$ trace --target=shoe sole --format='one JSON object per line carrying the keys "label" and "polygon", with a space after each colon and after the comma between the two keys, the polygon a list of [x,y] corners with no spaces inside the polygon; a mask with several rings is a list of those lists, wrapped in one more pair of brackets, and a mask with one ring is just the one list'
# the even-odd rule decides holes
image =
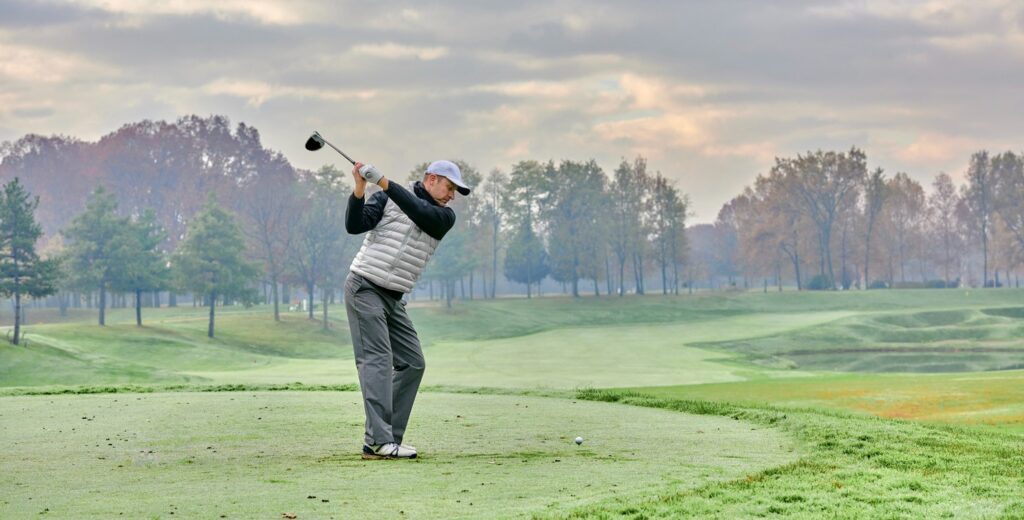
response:
{"label": "shoe sole", "polygon": [[362,453],[362,460],[388,460],[411,459],[415,459],[417,455],[413,455],[409,457],[401,457],[381,455]]}

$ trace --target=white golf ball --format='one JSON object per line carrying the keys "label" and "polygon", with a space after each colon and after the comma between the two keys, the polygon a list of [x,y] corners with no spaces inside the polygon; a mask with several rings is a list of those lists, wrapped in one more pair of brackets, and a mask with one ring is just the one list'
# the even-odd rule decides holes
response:
{"label": "white golf ball", "polygon": [[576,437],[575,439],[575,443],[578,445],[582,444],[584,440],[582,437]]}

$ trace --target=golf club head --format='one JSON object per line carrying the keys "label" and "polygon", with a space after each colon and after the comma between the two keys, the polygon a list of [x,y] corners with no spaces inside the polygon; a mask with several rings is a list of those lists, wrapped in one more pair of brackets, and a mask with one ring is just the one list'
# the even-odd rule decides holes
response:
{"label": "golf club head", "polygon": [[322,138],[318,132],[314,132],[305,143],[305,148],[310,151],[316,151],[320,149],[324,146],[324,142]]}

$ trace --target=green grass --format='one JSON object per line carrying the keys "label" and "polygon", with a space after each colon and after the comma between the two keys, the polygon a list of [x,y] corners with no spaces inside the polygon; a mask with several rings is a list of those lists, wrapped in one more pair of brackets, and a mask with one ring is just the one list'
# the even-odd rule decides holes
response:
{"label": "green grass", "polygon": [[766,367],[863,372],[969,372],[989,370],[1002,370],[1024,367],[1024,324],[1020,318],[1012,317],[1017,308],[994,308],[982,307],[940,311],[911,311],[860,313],[820,326],[795,329],[748,339],[700,342],[691,344],[700,348],[733,353],[742,353],[747,360]]}
{"label": "green grass", "polygon": [[941,423],[994,426],[1024,432],[1024,370],[980,373],[931,375],[915,374],[847,374],[787,379],[765,379],[723,384],[685,385],[658,387],[638,387],[630,390],[659,398],[703,400],[738,403],[746,405],[770,405],[803,408],[841,409],[889,418],[913,419]]}
{"label": "green grass", "polygon": [[[658,313],[618,313],[619,322],[610,321],[611,303],[627,309],[637,300],[590,300],[542,299],[537,302],[544,307],[556,302],[562,309],[562,322],[593,323],[588,327],[551,328],[549,314],[533,311],[533,302],[482,302],[448,315],[434,308],[414,309],[414,318],[424,340],[428,365],[427,384],[570,389],[586,386],[621,386],[679,383],[681,375],[691,384],[745,379],[752,369],[728,362],[729,356],[687,347],[688,342],[716,339],[737,339],[815,326],[849,315],[842,311],[754,314],[726,310],[715,314],[698,308],[690,316],[681,308],[701,300],[653,298],[657,312],[686,316],[677,323],[665,323]],[[178,309],[169,310],[166,319],[158,311],[144,328],[123,322],[101,327],[87,322],[31,326],[26,347],[0,345],[0,382],[7,386],[67,384],[208,382],[212,383],[277,384],[299,381],[309,384],[341,384],[357,382],[347,323],[337,320],[328,331],[301,315],[288,314],[277,324],[268,316],[242,312],[226,313],[218,318],[216,337],[207,339],[205,317],[196,310],[190,319]],[[541,331],[508,338],[505,329],[494,329],[487,338],[485,324],[501,322],[489,314],[496,311],[518,316],[521,331]],[[653,323],[633,322],[653,315],[659,319]],[[475,317],[474,325],[464,324],[467,314]],[[445,319],[453,322],[429,332]],[[536,322],[526,326],[529,317],[534,315]],[[481,337],[474,340],[463,339],[467,335]]]}
{"label": "green grass", "polygon": [[[419,398],[407,442],[420,447],[423,454],[419,461],[362,461],[358,456],[362,433],[362,403],[358,392],[254,392],[217,393],[172,393],[14,397],[0,399],[0,459],[1,517],[111,518],[218,518],[280,518],[286,511],[304,518],[379,518],[404,516],[408,518],[508,518],[540,511],[561,514],[611,495],[644,499],[662,492],[733,479],[797,459],[799,448],[779,431],[721,417],[694,415],[586,401],[518,396],[426,393]],[[578,434],[587,438],[581,447],[571,441]]]}
{"label": "green grass", "polygon": [[652,518],[668,517],[723,518],[783,517],[802,518],[1019,518],[1024,515],[1024,439],[1020,435],[861,417],[825,412],[803,411],[640,396],[633,392],[585,392],[583,398],[695,413],[730,416],[774,427],[797,439],[810,453],[793,462],[726,483],[712,483],[693,489],[683,489],[648,500],[614,500],[581,508],[562,518]]}
{"label": "green grass", "polygon": [[[217,338],[207,339],[204,308],[145,309],[146,328],[135,328],[131,309],[112,309],[105,329],[94,325],[95,314],[81,310],[66,318],[31,308],[26,346],[0,345],[0,438],[7,447],[0,474],[0,517],[145,517],[276,517],[292,511],[300,518],[540,517],[649,518],[659,517],[1024,518],[1024,370],[996,370],[1024,367],[1024,291],[913,290],[827,293],[755,293],[457,302],[453,310],[421,301],[408,305],[425,347],[427,374],[407,441],[425,451],[420,462],[372,465],[357,458],[362,419],[344,308],[332,307],[332,328],[326,331],[300,313],[285,313],[285,321],[274,323],[267,307],[218,309]],[[410,500],[372,500],[367,489],[411,495]],[[579,433],[588,439],[579,449],[568,441]]]}

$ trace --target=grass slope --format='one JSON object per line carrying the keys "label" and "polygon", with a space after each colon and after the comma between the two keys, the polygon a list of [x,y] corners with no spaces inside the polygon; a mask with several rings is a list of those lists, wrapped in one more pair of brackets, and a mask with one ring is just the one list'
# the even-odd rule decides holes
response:
{"label": "grass slope", "polygon": [[749,339],[704,342],[692,344],[703,348],[742,354],[753,363],[771,367],[868,372],[963,372],[989,370],[1003,370],[1024,367],[1024,318],[1017,316],[1018,307],[983,307],[938,311],[869,313],[859,314],[816,327],[796,329]]}

